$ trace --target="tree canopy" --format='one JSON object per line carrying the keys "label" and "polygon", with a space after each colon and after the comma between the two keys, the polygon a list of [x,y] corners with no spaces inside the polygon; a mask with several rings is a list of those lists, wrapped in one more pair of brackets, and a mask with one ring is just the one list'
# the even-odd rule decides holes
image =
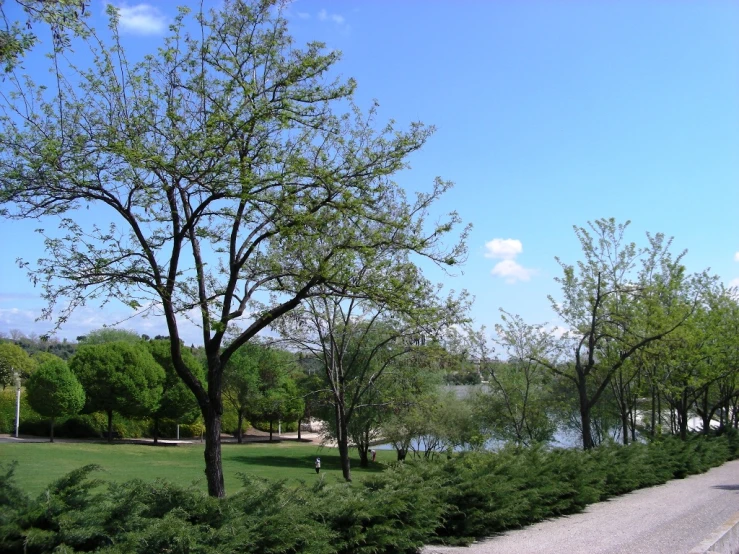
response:
{"label": "tree canopy", "polygon": [[64,361],[58,358],[55,360],[51,359],[41,364],[37,371],[30,377],[26,386],[29,403],[34,410],[40,414],[51,418],[50,431],[50,443],[54,438],[54,423],[56,418],[63,416],[76,414],[81,411],[85,403],[85,392],[80,382]]}
{"label": "tree canopy", "polygon": [[70,361],[70,367],[84,387],[86,394],[85,412],[105,411],[108,416],[108,438],[112,441],[112,420],[114,411],[131,416],[140,416],[149,415],[157,409],[162,395],[162,385],[165,379],[164,371],[151,355],[143,343],[137,344],[122,342],[113,342],[93,345],[81,345]]}
{"label": "tree canopy", "polygon": [[31,375],[36,368],[37,364],[20,346],[6,341],[0,341],[0,385],[4,387],[13,384],[16,371],[21,377],[25,378]]}

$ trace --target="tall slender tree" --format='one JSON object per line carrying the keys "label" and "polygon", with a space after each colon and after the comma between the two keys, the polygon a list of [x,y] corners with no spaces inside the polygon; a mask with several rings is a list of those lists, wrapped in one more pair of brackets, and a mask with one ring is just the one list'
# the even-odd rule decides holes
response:
{"label": "tall slender tree", "polygon": [[452,325],[463,322],[466,315],[466,296],[448,297],[444,302],[439,299],[433,286],[419,275],[417,269],[405,260],[395,256],[388,260],[379,255],[371,265],[355,268],[356,293],[346,288],[340,291],[324,288],[322,296],[310,299],[305,305],[280,321],[278,328],[283,337],[320,360],[331,396],[331,401],[335,423],[332,430],[339,449],[343,476],[348,481],[352,480],[349,453],[349,428],[356,413],[374,398],[381,397],[375,391],[386,371],[402,358],[417,349]]}

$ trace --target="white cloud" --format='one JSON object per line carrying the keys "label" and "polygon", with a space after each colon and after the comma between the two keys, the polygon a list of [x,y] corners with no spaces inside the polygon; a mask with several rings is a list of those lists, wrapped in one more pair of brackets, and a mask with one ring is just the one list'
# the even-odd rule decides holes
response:
{"label": "white cloud", "polygon": [[739,278],[735,278],[730,281],[728,285],[729,288],[739,288]]}
{"label": "white cloud", "polygon": [[[315,15],[319,21],[330,21],[341,27],[344,27],[345,32],[349,30],[349,26],[346,24],[346,20],[344,16],[340,14],[336,13],[329,13],[326,9],[322,9]],[[301,14],[297,14],[302,18],[307,18]],[[309,17],[309,14],[304,14]]]}
{"label": "white cloud", "polygon": [[571,330],[565,327],[557,325],[551,325],[547,327],[547,331],[553,336],[558,339],[562,338],[566,334],[570,332]]}
{"label": "white cloud", "polygon": [[297,12],[297,16],[301,19],[310,19],[310,14],[306,12]]}
{"label": "white cloud", "polygon": [[525,268],[513,260],[511,259],[506,259],[497,263],[492,270],[491,274],[505,279],[507,283],[514,283],[517,281],[529,281],[531,277],[535,272],[534,270]]}
{"label": "white cloud", "polygon": [[734,260],[738,262],[739,262],[739,252],[736,252],[734,255]]}
{"label": "white cloud", "polygon": [[496,238],[485,243],[486,252],[484,257],[498,259],[511,260],[515,258],[518,254],[522,253],[522,242],[516,239],[504,239]]}
{"label": "white cloud", "polygon": [[167,23],[167,18],[157,7],[143,3],[130,6],[124,4],[116,5],[119,15],[119,23],[121,31],[135,34],[141,34],[148,35],[161,33],[166,29]]}
{"label": "white cloud", "polygon": [[518,281],[529,281],[536,272],[536,270],[524,267],[516,261],[516,257],[523,252],[522,242],[517,239],[507,239],[495,238],[485,243],[485,257],[500,260],[491,271],[492,275],[505,279],[506,283],[512,284]]}

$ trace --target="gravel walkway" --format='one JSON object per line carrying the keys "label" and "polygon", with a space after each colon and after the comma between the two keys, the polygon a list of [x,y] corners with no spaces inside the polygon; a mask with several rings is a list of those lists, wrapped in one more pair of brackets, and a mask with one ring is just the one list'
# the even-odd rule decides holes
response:
{"label": "gravel walkway", "polygon": [[674,554],[687,553],[715,529],[739,511],[739,459],[703,474],[637,491],[605,502],[592,505],[583,513],[542,522],[520,530],[511,531],[464,548],[429,546],[422,550],[423,554],[526,554],[549,553],[584,554]]}

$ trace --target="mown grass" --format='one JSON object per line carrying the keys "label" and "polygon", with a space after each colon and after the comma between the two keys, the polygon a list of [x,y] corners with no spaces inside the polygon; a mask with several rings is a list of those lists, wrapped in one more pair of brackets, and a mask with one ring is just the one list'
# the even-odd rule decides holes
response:
{"label": "mown grass", "polygon": [[[120,483],[136,478],[148,481],[163,478],[182,487],[193,483],[205,490],[203,446],[198,444],[173,447],[121,444],[104,444],[88,442],[58,443],[0,443],[0,463],[6,464],[15,460],[18,464],[15,475],[17,484],[30,495],[35,496],[44,490],[47,485],[71,471],[87,464],[98,464],[105,471],[95,474],[97,478]],[[305,481],[309,483],[316,478],[314,463],[316,457],[321,456],[322,466],[321,472],[328,479],[341,479],[338,449],[285,441],[277,444],[253,443],[221,445],[226,491],[232,493],[241,488],[241,480],[238,475],[243,474],[291,482]],[[384,468],[384,464],[395,459],[395,451],[377,451],[377,463],[371,463],[369,468],[360,468],[357,454],[352,459],[352,474],[358,478],[380,471]]]}

